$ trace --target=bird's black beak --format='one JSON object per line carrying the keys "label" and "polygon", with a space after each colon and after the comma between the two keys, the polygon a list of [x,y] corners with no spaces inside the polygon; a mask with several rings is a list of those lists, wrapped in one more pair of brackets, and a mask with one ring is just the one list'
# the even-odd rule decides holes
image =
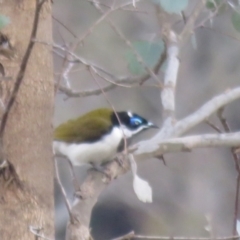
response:
{"label": "bird's black beak", "polygon": [[148,124],[149,129],[150,128],[160,128],[158,126],[150,122]]}

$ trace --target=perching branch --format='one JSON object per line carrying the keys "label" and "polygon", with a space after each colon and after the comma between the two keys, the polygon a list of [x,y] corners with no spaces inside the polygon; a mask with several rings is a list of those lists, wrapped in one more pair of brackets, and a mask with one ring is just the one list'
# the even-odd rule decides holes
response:
{"label": "perching branch", "polygon": [[[84,182],[81,186],[81,190],[80,194],[81,195],[76,198],[72,211],[76,212],[77,214],[78,212],[81,217],[81,221],[82,225],[89,226],[91,213],[93,208],[96,203],[99,196],[102,192],[107,186],[110,182],[103,174],[93,170],[92,170],[90,171],[89,171],[88,175]],[[121,167],[117,161],[112,161],[114,162],[110,162],[105,166],[105,170],[111,178],[112,179],[114,179],[123,174],[127,172],[129,168],[128,161],[123,161]]]}

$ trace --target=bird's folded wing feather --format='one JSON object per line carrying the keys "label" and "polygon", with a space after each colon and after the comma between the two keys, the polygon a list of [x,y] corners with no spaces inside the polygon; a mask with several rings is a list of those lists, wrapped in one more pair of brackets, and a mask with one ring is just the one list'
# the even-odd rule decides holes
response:
{"label": "bird's folded wing feather", "polygon": [[102,118],[93,118],[89,119],[83,119],[83,121],[79,121],[79,119],[71,120],[61,125],[55,129],[54,134],[54,140],[58,141],[62,141],[70,143],[92,142],[99,140],[102,136],[103,135],[107,133],[111,130],[111,122],[106,120]]}

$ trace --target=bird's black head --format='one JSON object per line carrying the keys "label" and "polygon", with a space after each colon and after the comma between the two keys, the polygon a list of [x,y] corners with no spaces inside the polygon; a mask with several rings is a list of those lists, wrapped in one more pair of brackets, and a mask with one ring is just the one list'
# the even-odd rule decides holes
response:
{"label": "bird's black head", "polygon": [[[113,113],[111,119],[114,126],[120,126],[121,123],[126,137],[129,138],[145,129],[152,128],[158,128],[158,127],[144,118],[137,114],[133,113],[129,112],[131,111],[125,112],[127,111],[123,111],[121,112],[117,112],[117,117],[115,113]],[[120,121],[120,123],[119,124],[119,119]]]}

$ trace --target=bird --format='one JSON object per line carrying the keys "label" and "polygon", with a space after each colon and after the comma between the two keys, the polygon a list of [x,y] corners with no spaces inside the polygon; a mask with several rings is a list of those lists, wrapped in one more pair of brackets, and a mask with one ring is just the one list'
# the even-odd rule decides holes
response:
{"label": "bird", "polygon": [[54,131],[53,152],[54,150],[55,155],[60,155],[66,157],[74,165],[92,164],[93,166],[100,165],[111,160],[117,153],[123,144],[124,138],[129,139],[143,130],[151,128],[159,128],[156,125],[139,115],[130,111],[122,111],[116,112],[109,108],[100,108],[91,111],[75,119],[70,120],[58,126]]}

